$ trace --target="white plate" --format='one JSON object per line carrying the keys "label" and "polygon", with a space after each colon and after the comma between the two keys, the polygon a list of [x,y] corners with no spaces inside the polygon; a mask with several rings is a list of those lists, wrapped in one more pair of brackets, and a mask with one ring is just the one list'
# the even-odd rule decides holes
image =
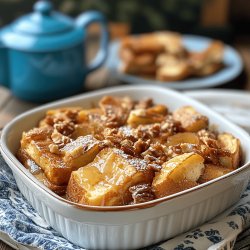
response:
{"label": "white plate", "polygon": [[211,108],[219,113],[223,116],[230,120],[234,123],[240,126],[250,133],[250,92],[248,91],[235,90],[231,90],[215,89],[217,90],[188,91],[185,93],[189,96],[207,105]]}
{"label": "white plate", "polygon": [[[159,81],[126,74],[119,72],[118,68],[121,62],[119,58],[118,52],[120,45],[120,40],[116,40],[110,44],[109,51],[109,56],[107,60],[105,65],[107,69],[109,69],[113,77],[124,82],[132,84],[149,84],[158,85],[179,90],[192,89],[205,88],[222,85],[232,80],[238,76],[241,72],[243,68],[242,60],[240,56],[236,50],[230,46],[226,45],[225,48],[223,61],[226,66],[215,74],[209,76],[197,78],[190,78],[182,81],[174,82],[163,82]],[[189,50],[193,51],[197,51],[205,49],[209,44],[212,40],[208,38],[199,36],[191,35],[183,35],[183,42],[185,47]]]}
{"label": "white plate", "polygon": [[[29,111],[17,117],[3,129],[1,140],[1,152],[6,162],[12,170],[19,189],[24,196],[45,220],[56,230],[72,242],[82,247],[94,249],[134,249],[144,247],[168,239],[202,224],[223,211],[239,200],[248,183],[250,175],[250,139],[247,133],[204,105],[184,95],[174,91],[154,86],[126,86],[101,90],[51,103]],[[208,116],[212,124],[218,125],[219,130],[229,132],[241,140],[243,159],[241,167],[221,177],[198,186],[175,194],[152,201],[140,204],[118,207],[94,207],[75,204],[62,198],[51,191],[41,183],[17,160],[16,155],[22,133],[34,127],[44,115],[46,110],[66,106],[80,106],[88,108],[99,100],[103,95],[128,96],[134,99],[140,99],[146,96],[151,97],[158,103],[166,104],[172,110],[185,105],[191,105],[204,115]]]}

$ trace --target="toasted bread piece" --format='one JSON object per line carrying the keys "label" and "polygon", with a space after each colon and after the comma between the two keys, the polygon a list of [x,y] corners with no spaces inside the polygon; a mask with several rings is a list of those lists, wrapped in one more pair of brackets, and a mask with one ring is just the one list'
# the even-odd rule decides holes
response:
{"label": "toasted bread piece", "polygon": [[95,117],[98,118],[102,115],[103,115],[103,111],[99,108],[93,108],[91,109],[83,109],[79,111],[76,118],[78,124],[79,123],[84,123],[89,122],[95,118]]}
{"label": "toasted bread piece", "polygon": [[136,37],[130,36],[127,37],[123,39],[121,44],[121,48],[128,48],[134,52],[135,54],[148,53],[158,54],[164,50],[164,46],[162,42],[160,42],[158,38],[153,34],[155,33],[150,33],[148,34],[140,35]]}
{"label": "toasted bread piece", "polygon": [[212,42],[211,42],[207,49],[206,49],[204,53],[205,53],[205,57],[206,63],[212,62],[215,63],[221,63],[223,61],[224,47],[223,43],[217,40],[216,40]]}
{"label": "toasted bread piece", "polygon": [[77,120],[77,124],[75,125],[75,129],[71,136],[71,138],[75,139],[79,137],[79,136],[94,135],[99,134],[103,131],[104,127],[104,122],[102,118],[103,114],[103,110],[99,108],[94,108],[90,109],[84,109],[78,112],[76,119]]}
{"label": "toasted bread piece", "polygon": [[165,66],[169,66],[178,65],[180,63],[180,59],[174,55],[167,53],[162,53],[158,55],[156,59],[156,64],[158,67]]}
{"label": "toasted bread piece", "polygon": [[47,132],[47,137],[40,137],[43,132],[41,129],[34,129],[25,134],[24,132],[21,142],[21,147],[27,154],[44,172],[46,176],[50,182],[56,185],[66,185],[69,179],[71,172],[71,167],[67,166],[63,161],[61,156],[55,153],[51,153],[49,147],[54,144],[51,138]]}
{"label": "toasted bread piece", "polygon": [[229,154],[225,156],[220,156],[219,159],[220,164],[226,168],[235,169],[238,167],[239,167],[241,154],[240,143],[239,139],[236,138],[232,135],[228,133],[218,134],[218,142],[220,146],[223,150],[226,150]]}
{"label": "toasted bread piece", "polygon": [[168,138],[167,142],[167,146],[171,146],[183,143],[192,144],[199,144],[200,141],[198,136],[194,133],[188,132],[184,132],[182,133],[178,133],[173,135],[169,137]]}
{"label": "toasted bread piece", "polygon": [[142,183],[151,183],[154,175],[152,171],[147,167],[147,163],[144,161],[124,154],[121,150],[110,148],[105,148],[96,157],[94,161],[86,166],[73,172],[70,179],[67,190],[67,198],[72,201],[82,204],[94,205],[96,206],[101,205],[105,206],[124,205],[132,201],[132,197],[129,191],[129,187]]}
{"label": "toasted bread piece", "polygon": [[155,113],[153,109],[137,109],[131,111],[127,120],[127,124],[131,126],[132,127],[137,127],[140,125],[146,124],[159,123],[163,121],[165,117],[165,113],[164,115],[160,113],[155,109]]}
{"label": "toasted bread piece", "polygon": [[121,46],[119,52],[119,56],[121,60],[125,62],[130,62],[134,60],[132,59],[134,59],[136,55],[130,48],[124,47]]}
{"label": "toasted bread piece", "polygon": [[92,135],[94,135],[99,132],[96,131],[103,130],[100,128],[99,130],[99,126],[100,127],[98,123],[91,123],[91,126],[90,124],[86,122],[87,123],[77,124],[76,123],[74,131],[70,136],[70,138],[74,139],[74,140],[81,136]]}
{"label": "toasted bread piece", "polygon": [[211,75],[215,73],[221,69],[222,67],[223,69],[223,64],[219,62],[213,62],[215,63],[206,64],[198,70],[193,71],[193,74],[196,76],[204,76]]}
{"label": "toasted bread piece", "polygon": [[161,171],[157,173],[153,180],[152,187],[156,197],[158,198],[169,195],[178,191],[181,191],[194,186],[198,185],[197,181],[200,177],[204,169],[204,163],[203,165],[204,159],[200,155],[193,153],[187,153],[180,155],[173,158],[167,162],[163,164]]}
{"label": "toasted bread piece", "polygon": [[79,137],[75,140],[65,145],[61,150],[61,151],[63,155],[63,160],[67,166],[72,168],[72,170],[78,169],[80,167],[84,166],[93,161],[95,157],[99,152],[101,149],[101,143],[91,135],[86,135],[88,136],[81,136]]}
{"label": "toasted bread piece", "polygon": [[57,194],[60,195],[64,195],[66,191],[67,186],[65,185],[56,185],[50,182],[45,175],[43,170],[30,158],[24,150],[20,149],[18,152],[17,156],[18,158],[24,166],[28,169],[31,174],[33,174],[36,179],[37,179],[51,190]]}
{"label": "toasted bread piece", "polygon": [[106,117],[105,118],[105,126],[115,128],[113,127],[117,127],[125,125],[129,114],[132,109],[133,109],[134,105],[134,103],[131,98],[124,96],[126,97],[119,97],[105,96],[99,101],[99,105]]}
{"label": "toasted bread piece", "polygon": [[232,169],[229,169],[221,166],[209,164],[206,164],[205,167],[204,171],[200,177],[198,181],[200,183],[204,183],[206,182],[214,179],[224,175],[232,171]]}
{"label": "toasted bread piece", "polygon": [[130,36],[129,36],[122,40],[121,49],[127,48],[132,50],[135,54],[139,54],[147,52],[154,54],[157,54],[165,51],[172,54],[179,55],[185,55],[185,49],[182,43],[182,38],[180,34],[173,32],[155,32],[146,34],[140,35],[136,36],[138,37]]}
{"label": "toasted bread piece", "polygon": [[125,48],[126,49],[121,49],[120,54],[121,59],[122,59],[125,64],[129,65],[129,67],[141,67],[154,64],[156,59],[156,55],[151,53],[146,53],[136,54],[132,52],[132,50]]}
{"label": "toasted bread piece", "polygon": [[66,185],[70,177],[71,172],[79,167],[83,166],[89,163],[99,151],[99,146],[98,141],[91,136],[83,137],[79,137],[76,141],[68,143],[62,149],[55,152],[50,149],[55,146],[58,149],[57,145],[52,141],[51,137],[52,131],[44,126],[43,128],[36,128],[31,130],[27,133],[24,133],[21,142],[21,149],[25,151],[28,156],[41,168],[49,181],[50,182],[56,185]]}
{"label": "toasted bread piece", "polygon": [[147,108],[147,112],[150,116],[150,114],[153,115],[159,114],[160,115],[166,116],[168,113],[168,108],[164,105],[159,104],[155,105],[151,107]]}
{"label": "toasted bread piece", "polygon": [[189,61],[192,68],[193,75],[198,76],[203,76],[210,75],[216,72],[222,68],[223,66],[223,60],[224,46],[222,42],[218,41],[214,41],[213,43],[212,41],[206,50],[199,52],[193,52],[189,53]]}
{"label": "toasted bread piece", "polygon": [[190,76],[191,75],[191,71],[190,67],[188,63],[184,61],[181,61],[175,64],[164,65],[159,68],[156,73],[156,79],[160,80],[161,81],[178,81],[186,78]]}
{"label": "toasted bread piece", "polygon": [[179,33],[173,32],[155,32],[154,35],[156,38],[157,42],[158,42],[164,46],[164,50],[169,54],[170,54],[181,57],[185,57],[186,55],[186,50],[183,45],[182,41],[182,37]]}
{"label": "toasted bread piece", "polygon": [[184,130],[188,132],[197,132],[202,129],[206,129],[208,126],[208,118],[202,115],[196,111],[193,107],[189,106],[185,106],[175,110],[173,113],[173,117],[175,120],[180,122]]}
{"label": "toasted bread piece", "polygon": [[135,57],[130,63],[130,67],[141,67],[154,65],[156,57],[154,57],[156,56],[148,53],[144,53],[146,54],[141,54]]}
{"label": "toasted bread piece", "polygon": [[155,64],[148,65],[142,66],[135,65],[126,63],[122,63],[119,68],[120,71],[127,74],[145,75],[155,75],[157,68]]}

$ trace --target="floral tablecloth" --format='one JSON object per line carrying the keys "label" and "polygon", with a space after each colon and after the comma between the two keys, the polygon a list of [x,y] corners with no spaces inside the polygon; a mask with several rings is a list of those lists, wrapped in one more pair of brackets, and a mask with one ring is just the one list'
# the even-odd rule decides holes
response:
{"label": "floral tablecloth", "polygon": [[[11,171],[0,154],[0,231],[7,234],[18,243],[43,249],[83,249],[71,243],[50,227],[27,202],[18,189]],[[250,184],[239,202],[233,207],[226,211],[218,217],[207,223],[184,234],[157,245],[146,248],[148,250],[159,250],[163,249],[186,250],[221,249],[225,250],[230,249],[235,245],[235,249],[245,250],[250,249]],[[240,235],[235,244],[236,237]]]}

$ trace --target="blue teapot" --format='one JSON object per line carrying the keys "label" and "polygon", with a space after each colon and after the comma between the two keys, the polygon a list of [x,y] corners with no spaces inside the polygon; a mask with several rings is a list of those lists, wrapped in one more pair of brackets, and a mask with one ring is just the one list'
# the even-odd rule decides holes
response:
{"label": "blue teapot", "polygon": [[[44,102],[76,94],[82,91],[84,82],[87,74],[93,71],[102,65],[107,56],[108,38],[108,33],[106,20],[102,14],[96,11],[89,11],[81,14],[74,20],[60,13],[53,10],[51,2],[43,0],[40,0],[34,4],[34,12],[18,19],[10,25],[0,30],[0,83],[10,89],[14,95],[21,99],[34,102]],[[87,66],[85,56],[86,27],[93,22],[100,22],[101,30],[101,37],[100,48],[94,60]]]}

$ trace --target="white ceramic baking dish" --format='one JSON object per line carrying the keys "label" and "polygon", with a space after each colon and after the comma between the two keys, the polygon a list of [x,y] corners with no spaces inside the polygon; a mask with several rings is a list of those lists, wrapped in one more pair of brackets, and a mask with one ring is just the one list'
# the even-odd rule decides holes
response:
{"label": "white ceramic baking dish", "polygon": [[[126,86],[107,89],[81,95],[42,106],[19,116],[6,126],[2,132],[1,151],[6,161],[12,170],[18,186],[20,190],[30,203],[51,226],[72,242],[83,247],[93,249],[134,249],[150,245],[172,237],[199,225],[210,219],[238,201],[250,178],[250,142],[249,135],[240,128],[225,119],[205,106],[194,100],[179,93],[158,87],[146,86],[139,86],[131,87]],[[28,130],[37,125],[38,120],[43,117],[47,109],[65,106],[82,106],[88,108],[98,101],[103,95],[123,96],[127,95],[135,99],[140,99],[144,97],[152,97],[156,103],[166,104],[172,110],[184,105],[191,105],[203,114],[209,117],[211,123],[217,125],[220,131],[230,132],[241,140],[243,155],[242,167],[222,177],[199,186],[173,195],[142,204],[117,207],[94,207],[77,205],[58,196],[49,190],[35,179],[22,165],[17,159],[15,155],[17,151],[22,132]]]}

